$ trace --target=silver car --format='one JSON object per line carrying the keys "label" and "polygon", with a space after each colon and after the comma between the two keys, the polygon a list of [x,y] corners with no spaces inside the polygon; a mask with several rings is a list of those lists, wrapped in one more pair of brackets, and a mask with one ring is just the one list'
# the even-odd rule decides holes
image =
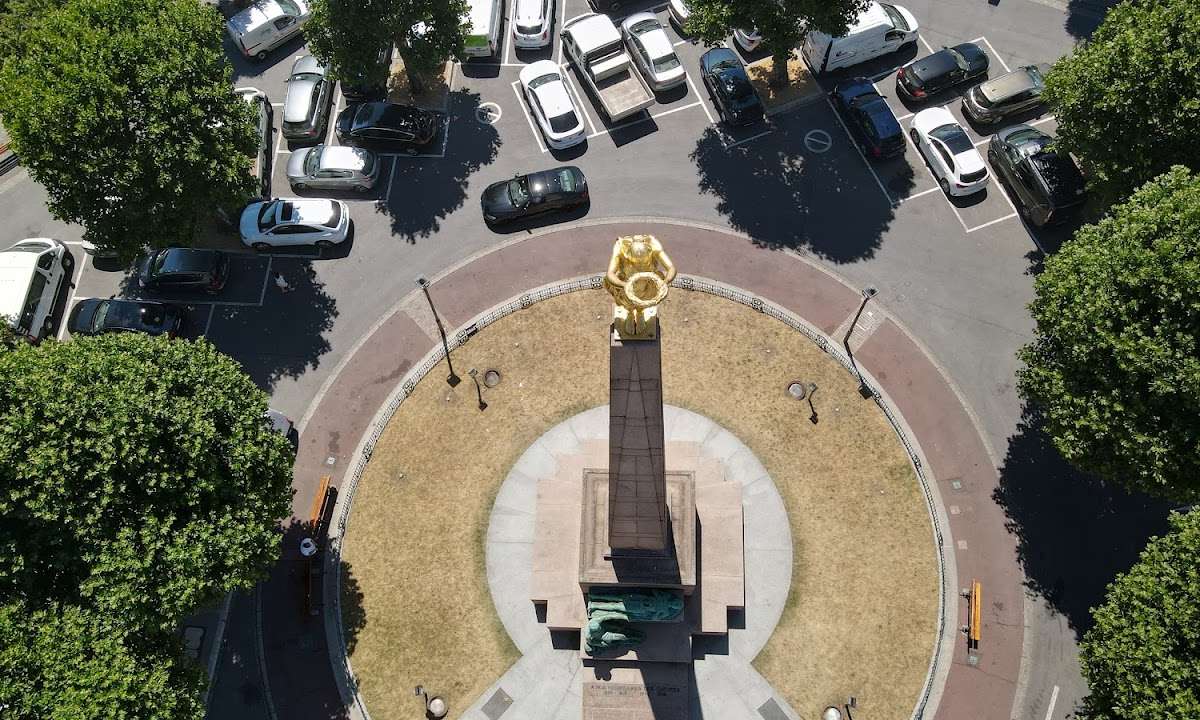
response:
{"label": "silver car", "polygon": [[373,188],[379,174],[379,164],[377,156],[369,150],[354,147],[318,145],[311,148],[304,148],[292,153],[287,166],[287,176],[293,190],[302,191],[311,188],[334,190],[352,190],[356,192],[366,192]]}
{"label": "silver car", "polygon": [[323,136],[327,124],[333,85],[326,70],[314,56],[306,55],[295,61],[288,82],[288,88],[283,111],[282,133],[288,140],[312,140]]}

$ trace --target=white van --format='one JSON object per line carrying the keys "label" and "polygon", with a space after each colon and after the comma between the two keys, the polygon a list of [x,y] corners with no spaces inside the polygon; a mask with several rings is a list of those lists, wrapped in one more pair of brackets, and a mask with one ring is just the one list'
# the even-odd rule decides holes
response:
{"label": "white van", "polygon": [[48,238],[34,238],[21,241],[0,253],[0,318],[4,318],[20,335],[36,342],[44,338],[52,329],[52,313],[58,294],[73,268],[74,260],[61,242]]}
{"label": "white van", "polygon": [[228,34],[245,57],[264,61],[270,52],[301,32],[311,13],[305,0],[256,0],[251,6],[226,20]]}
{"label": "white van", "polygon": [[500,33],[503,22],[503,0],[469,0],[469,16],[470,30],[465,39],[464,51],[467,56],[476,57],[489,57],[495,54],[499,46]]}
{"label": "white van", "polygon": [[847,67],[891,53],[918,41],[918,23],[910,11],[900,6],[873,1],[857,18],[845,36],[833,38],[826,34],[814,31],[808,33],[802,47],[803,54],[810,68],[817,74]]}

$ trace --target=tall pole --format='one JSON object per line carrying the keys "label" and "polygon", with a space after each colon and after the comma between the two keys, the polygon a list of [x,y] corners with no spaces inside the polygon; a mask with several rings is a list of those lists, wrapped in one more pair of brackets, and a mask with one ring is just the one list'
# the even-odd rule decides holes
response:
{"label": "tall pole", "polygon": [[423,276],[419,276],[416,280],[416,282],[423,292],[429,305],[440,335],[449,372],[447,379],[448,385],[453,388],[459,384],[461,380],[455,373],[452,364],[450,352],[446,332],[435,308],[428,289],[430,282]]}
{"label": "tall pole", "polygon": [[873,286],[868,286],[861,291],[862,301],[843,339],[843,344],[859,382],[859,393],[865,399],[875,396],[872,389],[866,384],[849,344],[849,340],[868,301],[877,294],[877,289]]}

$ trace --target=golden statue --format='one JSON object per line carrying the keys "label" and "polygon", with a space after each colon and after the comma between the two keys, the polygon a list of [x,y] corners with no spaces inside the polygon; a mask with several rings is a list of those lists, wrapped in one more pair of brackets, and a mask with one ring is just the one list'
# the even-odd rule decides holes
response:
{"label": "golden statue", "polygon": [[654,339],[657,335],[657,305],[666,297],[669,285],[676,275],[676,268],[657,239],[651,235],[620,236],[614,245],[604,284],[616,303],[614,310],[614,326],[621,339]]}

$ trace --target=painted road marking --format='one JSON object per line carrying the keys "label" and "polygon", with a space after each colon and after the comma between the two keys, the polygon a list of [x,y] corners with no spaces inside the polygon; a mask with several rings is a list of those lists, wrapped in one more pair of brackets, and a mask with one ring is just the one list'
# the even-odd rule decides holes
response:
{"label": "painted road marking", "polygon": [[1056,684],[1053,688],[1048,708],[1045,716],[1045,720],[1050,720],[1054,711],[1060,689]]}
{"label": "painted road marking", "polygon": [[827,152],[832,146],[832,139],[829,133],[821,129],[812,129],[805,134],[804,139],[804,144],[807,149],[815,153],[821,154]]}

